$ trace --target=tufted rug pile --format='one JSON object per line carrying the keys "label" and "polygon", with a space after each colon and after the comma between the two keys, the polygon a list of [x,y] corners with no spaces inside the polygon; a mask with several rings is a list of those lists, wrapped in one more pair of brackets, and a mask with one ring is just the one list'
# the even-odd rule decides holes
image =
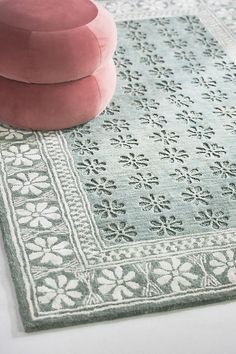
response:
{"label": "tufted rug pile", "polygon": [[103,114],[92,122],[69,130],[43,133],[15,130],[5,126],[0,127],[1,173],[1,222],[4,240],[17,293],[21,315],[26,331],[37,330],[166,310],[236,298],[236,124],[235,85],[236,65],[197,16],[186,16],[173,18],[158,18],[118,23],[119,46],[116,55],[116,63],[118,74],[118,87],[113,101]]}

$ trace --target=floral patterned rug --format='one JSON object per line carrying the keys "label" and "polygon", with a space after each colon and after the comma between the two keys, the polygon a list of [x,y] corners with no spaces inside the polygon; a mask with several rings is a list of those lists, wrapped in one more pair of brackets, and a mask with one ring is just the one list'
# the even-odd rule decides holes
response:
{"label": "floral patterned rug", "polygon": [[154,17],[153,14],[159,14],[155,16],[171,16],[197,14],[202,9],[209,8],[236,36],[236,4],[235,0],[114,0],[96,0],[109,10],[114,15],[116,19],[127,19],[127,15],[133,18],[135,13],[136,18],[149,17]]}
{"label": "floral patterned rug", "polygon": [[15,130],[4,126],[0,128],[1,171],[0,176],[2,230],[18,298],[21,315],[26,331],[37,330],[166,310],[236,298],[236,146],[235,65],[196,15],[172,18],[159,18],[118,23],[119,44],[115,59],[117,67],[118,85],[114,100],[101,116],[85,125],[63,131],[41,133]]}

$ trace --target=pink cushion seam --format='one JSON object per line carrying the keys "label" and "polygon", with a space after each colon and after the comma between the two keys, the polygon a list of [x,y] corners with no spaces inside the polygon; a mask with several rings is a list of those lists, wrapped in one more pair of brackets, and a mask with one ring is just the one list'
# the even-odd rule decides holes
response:
{"label": "pink cushion seam", "polygon": [[101,112],[100,111],[102,104],[102,96],[98,82],[95,76],[91,75],[95,81],[96,83],[97,88],[99,93],[100,98],[100,102],[99,109],[97,113],[97,114]]}
{"label": "pink cushion seam", "polygon": [[31,45],[32,31],[30,31],[28,46],[28,53],[29,61],[28,76],[28,83],[31,83],[31,80],[30,80],[32,68],[33,61],[31,53]]}
{"label": "pink cushion seam", "polygon": [[92,30],[90,29],[88,25],[86,25],[86,26],[95,39],[95,40],[97,43],[99,49],[100,57],[100,62],[99,66],[101,66],[102,62],[102,57],[101,48],[98,40],[96,36]]}

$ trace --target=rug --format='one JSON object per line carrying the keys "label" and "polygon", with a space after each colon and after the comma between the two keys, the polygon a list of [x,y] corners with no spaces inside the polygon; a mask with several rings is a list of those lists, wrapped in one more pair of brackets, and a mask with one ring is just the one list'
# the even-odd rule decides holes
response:
{"label": "rug", "polygon": [[113,15],[117,19],[127,20],[127,15],[133,18],[154,17],[154,13],[158,13],[157,17],[187,15],[193,14],[196,15],[200,11],[208,7],[235,35],[236,33],[236,4],[234,0],[164,0],[96,0],[102,5],[108,9]]}
{"label": "rug", "polygon": [[[1,223],[5,245],[17,294],[21,316],[26,332],[167,310],[236,298],[236,119],[235,90],[236,66],[197,16],[185,16],[173,18],[158,18],[118,23],[119,44],[115,58],[118,76],[118,85],[114,100],[101,116],[85,125],[63,131],[41,133],[15,130],[5,126],[0,127],[1,169]],[[209,18],[209,28],[222,32],[213,18]],[[231,38],[224,32],[224,42]]]}

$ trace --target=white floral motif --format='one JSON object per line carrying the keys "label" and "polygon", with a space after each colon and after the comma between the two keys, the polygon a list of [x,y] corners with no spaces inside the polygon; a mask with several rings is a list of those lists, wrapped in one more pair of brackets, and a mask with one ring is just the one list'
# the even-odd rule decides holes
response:
{"label": "white floral motif", "polygon": [[0,128],[0,138],[4,138],[6,140],[12,140],[16,139],[21,140],[23,139],[25,135],[28,135],[32,133],[29,131],[22,131],[14,129],[4,125],[1,125]]}
{"label": "white floral motif", "polygon": [[213,271],[215,275],[220,275],[225,272],[226,272],[228,278],[231,283],[236,283],[236,260],[235,253],[231,250],[226,250],[226,253],[220,252],[213,253],[213,255],[214,259],[209,262],[212,267],[214,267]]}
{"label": "white floral motif", "polygon": [[48,277],[44,281],[46,285],[38,286],[37,291],[43,295],[39,296],[38,299],[41,304],[47,304],[51,303],[51,307],[56,310],[63,309],[64,305],[69,306],[74,306],[75,302],[74,299],[79,299],[83,295],[77,290],[78,284],[78,280],[74,279],[70,280],[69,281],[65,275],[58,275],[57,280]]}
{"label": "white floral motif", "polygon": [[61,214],[57,213],[58,209],[57,207],[53,206],[48,207],[48,204],[44,202],[35,204],[29,202],[25,204],[25,209],[17,209],[16,211],[19,216],[20,216],[19,220],[18,220],[20,224],[28,224],[29,222],[29,226],[34,228],[39,227],[48,228],[52,226],[52,222],[49,220],[56,220],[60,219],[60,215]]}
{"label": "white floral motif", "polygon": [[102,273],[104,277],[101,277],[97,278],[98,283],[101,284],[98,289],[104,295],[109,293],[113,293],[112,294],[113,299],[119,301],[126,297],[130,297],[134,294],[132,290],[136,290],[140,287],[138,283],[134,281],[133,281],[135,277],[135,272],[133,271],[129,271],[125,274],[123,273],[123,269],[119,266],[114,269],[114,271],[106,269],[102,271]]}
{"label": "white floral motif", "polygon": [[22,173],[17,173],[16,178],[12,178],[8,179],[8,181],[12,186],[11,188],[13,192],[18,191],[23,195],[25,195],[31,193],[35,195],[39,195],[42,193],[42,189],[49,188],[50,184],[46,182],[49,178],[47,176],[43,176],[36,172],[32,172],[28,174],[29,175]]}
{"label": "white floral motif", "polygon": [[177,292],[181,291],[181,287],[185,288],[191,286],[191,280],[195,280],[199,277],[197,275],[190,272],[192,265],[190,262],[181,263],[179,259],[175,257],[173,257],[170,262],[164,261],[160,261],[159,263],[159,267],[154,270],[154,273],[158,276],[157,280],[158,284],[163,285],[169,284],[173,292]]}
{"label": "white floral motif", "polygon": [[45,263],[43,264],[51,263],[54,265],[58,265],[62,264],[64,256],[68,256],[72,254],[71,250],[67,248],[69,244],[70,243],[66,241],[58,242],[58,237],[49,237],[46,239],[40,237],[36,237],[34,241],[35,242],[30,242],[26,244],[27,249],[28,249],[33,252],[29,254],[29,258],[30,260],[41,259],[39,263]]}
{"label": "white floral motif", "polygon": [[31,166],[33,165],[33,161],[38,160],[42,159],[41,158],[38,152],[38,149],[31,149],[29,145],[27,144],[23,144],[18,146],[15,145],[10,147],[8,151],[3,151],[3,155],[5,158],[5,162],[7,163],[11,163],[15,166],[19,166],[22,165],[27,166]]}

